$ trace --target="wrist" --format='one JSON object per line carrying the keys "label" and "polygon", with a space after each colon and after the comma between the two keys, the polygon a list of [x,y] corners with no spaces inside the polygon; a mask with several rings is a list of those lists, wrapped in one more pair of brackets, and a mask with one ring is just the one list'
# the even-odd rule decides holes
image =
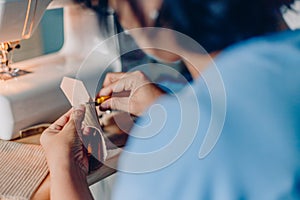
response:
{"label": "wrist", "polygon": [[71,168],[71,165],[73,165],[73,161],[71,159],[69,155],[65,155],[66,152],[61,153],[55,152],[54,152],[51,154],[46,155],[47,159],[47,163],[50,171],[52,172],[59,171],[67,170]]}
{"label": "wrist", "polygon": [[51,178],[69,176],[73,177],[77,177],[81,179],[86,179],[86,174],[82,167],[77,164],[78,163],[72,162],[61,162],[54,165],[49,166],[50,174]]}
{"label": "wrist", "polygon": [[93,199],[91,193],[90,193],[86,175],[79,165],[75,162],[66,166],[59,165],[61,166],[58,167],[50,169],[51,192],[51,199],[71,199],[75,200],[88,199]]}

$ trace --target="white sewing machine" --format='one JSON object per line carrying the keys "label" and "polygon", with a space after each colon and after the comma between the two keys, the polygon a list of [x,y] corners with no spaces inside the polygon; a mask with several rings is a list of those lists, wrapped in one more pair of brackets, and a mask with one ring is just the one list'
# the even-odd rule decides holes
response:
{"label": "white sewing machine", "polygon": [[[61,81],[64,76],[80,78],[91,89],[90,93],[94,92],[100,77],[106,66],[101,66],[102,61],[113,55],[117,54],[116,47],[116,43],[101,47],[101,56],[89,56],[88,62],[83,62],[90,52],[95,46],[105,39],[99,27],[96,15],[91,11],[73,3],[72,0],[0,0],[0,42],[2,45],[2,66],[10,63],[6,60],[5,52],[8,46],[16,43],[8,43],[29,38],[37,27],[46,9],[64,7],[64,43],[63,47],[59,52],[52,54],[35,58],[10,65],[7,70],[11,79],[3,81],[0,80],[0,139],[10,140],[19,136],[19,130],[41,123],[50,123],[70,108],[69,104],[65,97],[59,88]],[[19,68],[31,72],[19,77]],[[121,64],[116,64],[111,71],[117,71],[121,69]],[[4,71],[0,73],[8,73]],[[96,94],[89,94],[92,96]]]}

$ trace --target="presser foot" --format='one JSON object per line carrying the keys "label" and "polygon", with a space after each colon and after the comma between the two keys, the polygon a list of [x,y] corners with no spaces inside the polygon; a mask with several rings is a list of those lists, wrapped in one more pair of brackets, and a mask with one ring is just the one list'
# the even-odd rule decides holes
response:
{"label": "presser foot", "polygon": [[31,73],[31,72],[24,70],[22,70],[18,68],[10,68],[7,70],[1,70],[0,68],[0,80],[3,81],[4,81],[17,77],[30,73]]}

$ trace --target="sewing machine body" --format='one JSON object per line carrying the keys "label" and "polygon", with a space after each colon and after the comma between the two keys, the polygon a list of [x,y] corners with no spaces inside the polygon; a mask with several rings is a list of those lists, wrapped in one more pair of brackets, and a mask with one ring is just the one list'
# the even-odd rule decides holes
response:
{"label": "sewing machine body", "polygon": [[[99,27],[96,15],[92,11],[73,4],[71,0],[55,0],[50,3],[51,0],[38,0],[42,4],[36,4],[39,5],[35,22],[39,21],[46,8],[51,8],[64,7],[64,44],[61,50],[56,53],[39,57],[13,64],[13,67],[18,67],[31,72],[31,73],[5,81],[0,81],[0,139],[9,140],[19,137],[19,130],[41,123],[51,123],[71,107],[59,87],[62,79],[64,76],[80,78],[86,85],[96,85],[106,66],[101,67],[101,60],[117,53],[115,43],[107,47],[103,46],[103,51],[108,55],[104,57],[90,58],[88,62],[84,62],[93,48],[105,39]],[[7,41],[24,39],[24,26],[24,13],[28,12],[27,5],[25,2],[32,2],[27,0],[1,0],[0,5],[0,42]],[[14,18],[11,15],[12,9],[21,14]],[[120,65],[115,65],[111,71],[120,71]],[[11,17],[13,24],[10,24],[11,20],[3,19],[5,14]],[[86,68],[83,73],[78,74],[82,67]],[[96,89],[92,87],[92,92]],[[10,26],[7,30],[4,28]]]}
{"label": "sewing machine body", "polygon": [[39,23],[43,14],[51,1],[52,0],[47,0],[39,1],[35,0],[31,1],[25,0],[1,0],[0,3],[0,42],[15,41],[17,40],[29,38]]}

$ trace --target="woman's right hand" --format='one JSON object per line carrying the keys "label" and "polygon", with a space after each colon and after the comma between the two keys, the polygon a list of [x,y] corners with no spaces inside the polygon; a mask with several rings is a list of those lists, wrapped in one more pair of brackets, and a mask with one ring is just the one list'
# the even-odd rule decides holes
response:
{"label": "woman's right hand", "polygon": [[82,133],[81,127],[85,114],[85,107],[81,106],[78,108],[70,111],[64,115],[43,132],[40,140],[44,150],[50,172],[51,185],[50,190],[50,195],[52,200],[69,199],[76,200],[87,199],[85,200],[93,199],[92,195],[89,189],[86,177],[89,169],[89,164],[86,150],[81,141],[80,136]]}
{"label": "woman's right hand", "polygon": [[[127,112],[136,116],[140,116],[145,110],[147,108],[159,97],[165,93],[149,80],[143,72],[139,71],[133,71],[135,72],[123,73],[109,73],[107,74],[103,84],[103,87],[98,95],[99,96],[113,96],[100,105],[102,110],[112,109],[119,110]],[[129,91],[129,96],[125,97],[119,97],[113,94],[123,92],[125,91]]]}

